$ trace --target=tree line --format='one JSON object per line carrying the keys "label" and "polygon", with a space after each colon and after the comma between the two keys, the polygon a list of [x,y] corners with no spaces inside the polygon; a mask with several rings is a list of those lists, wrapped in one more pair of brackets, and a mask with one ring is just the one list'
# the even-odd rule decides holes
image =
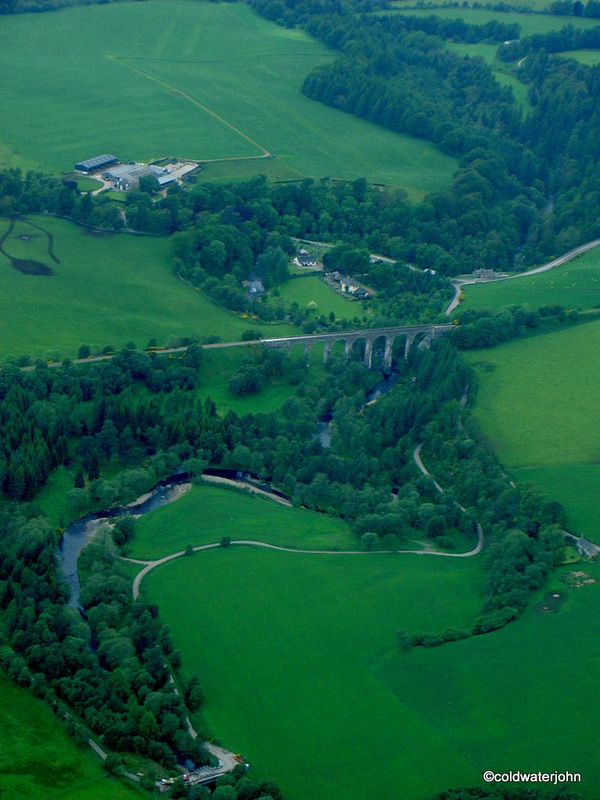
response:
{"label": "tree line", "polygon": [[42,12],[54,10],[60,8],[98,4],[107,4],[111,2],[119,2],[122,0],[0,0],[0,14],[13,14],[33,12]]}
{"label": "tree line", "polygon": [[[51,370],[42,362],[30,373],[9,367],[0,373],[0,395],[3,411],[0,440],[6,453],[13,438],[25,439],[33,424],[43,439],[32,441],[19,466],[7,461],[9,476],[64,437],[64,449],[56,453],[75,477],[69,500],[74,515],[132,500],[158,480],[181,468],[199,476],[206,465],[246,470],[278,487],[297,504],[348,520],[364,548],[399,549],[410,537],[428,535],[440,546],[453,548],[456,532],[472,533],[473,518],[481,519],[491,543],[486,559],[488,589],[482,614],[470,630],[452,636],[486,632],[515,619],[560,555],[562,510],[533,491],[511,487],[494,458],[456,420],[461,396],[472,381],[471,371],[452,344],[441,339],[431,350],[413,349],[408,361],[398,360],[399,384],[393,394],[364,409],[365,395],[373,380],[357,354],[348,361],[335,357],[328,362],[326,378],[313,384],[303,381],[304,366],[277,353],[257,354],[247,368],[257,369],[264,382],[287,373],[298,386],[277,414],[220,414],[214,403],[198,391],[202,350],[193,344],[180,360],[125,350],[109,362]],[[68,721],[71,708],[80,721],[67,723],[82,740],[91,729],[112,749],[139,752],[171,768],[183,756],[201,764],[203,754],[186,730],[184,701],[193,708],[203,699],[198,678],[179,696],[168,679],[168,667],[177,669],[182,661],[154,606],[130,599],[130,583],[117,557],[135,532],[127,519],[102,532],[81,560],[83,620],[67,603],[68,591],[58,570],[56,552],[59,534],[32,504],[15,503],[0,514],[0,604],[7,624],[0,651],[0,662],[13,679],[42,696]],[[418,441],[424,441],[426,457],[443,476],[450,494],[440,496],[430,479],[418,474],[411,455]],[[315,434],[319,416],[330,416],[331,447],[323,447]],[[448,640],[448,632],[422,634],[411,632],[413,644],[433,644]],[[28,499],[38,489],[28,479],[36,470],[28,466],[20,499]],[[15,478],[7,477],[2,490],[10,497]],[[455,498],[468,508],[468,515],[458,513]]]}
{"label": "tree line", "polygon": [[[599,200],[595,189],[599,167],[595,144],[600,140],[594,97],[598,68],[574,64],[568,67],[539,50],[523,62],[518,76],[531,85],[532,112],[523,115],[514,102],[511,90],[497,83],[489,66],[480,59],[463,58],[443,48],[443,38],[481,41],[485,27],[457,23],[456,30],[435,18],[417,20],[402,16],[360,15],[351,0],[344,0],[324,10],[316,4],[286,4],[294,23],[339,52],[339,58],[310,72],[302,89],[310,97],[395,130],[428,139],[461,161],[451,191],[431,193],[417,212],[422,221],[419,244],[437,245],[443,260],[459,262],[465,272],[480,266],[498,269],[517,270],[598,235]],[[272,19],[267,0],[253,0],[256,10]],[[503,28],[488,31],[491,37],[501,35]],[[508,46],[518,52],[520,42]]]}

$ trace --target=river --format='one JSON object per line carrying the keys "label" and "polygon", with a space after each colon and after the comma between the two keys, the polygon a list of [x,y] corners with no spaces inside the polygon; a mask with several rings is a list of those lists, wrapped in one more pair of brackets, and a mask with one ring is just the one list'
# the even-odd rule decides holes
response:
{"label": "river", "polygon": [[[80,586],[77,565],[81,550],[90,542],[97,530],[111,519],[120,516],[131,515],[140,516],[155,510],[176,500],[189,486],[187,474],[178,474],[160,482],[149,492],[127,506],[118,506],[111,509],[91,514],[72,523],[65,529],[58,550],[60,569],[71,591],[70,606],[80,609]],[[379,381],[366,395],[363,408],[372,404],[394,387],[400,378],[397,372]],[[233,470],[207,469],[207,474],[220,475],[235,480],[240,480],[268,491],[275,491],[267,484],[257,482],[254,476],[247,472],[241,473]],[[331,444],[330,426],[332,418],[330,413],[319,419],[316,435],[324,448],[329,448]],[[273,492],[282,497],[281,493]]]}
{"label": "river", "polygon": [[[366,395],[362,408],[365,408],[375,403],[382,396],[388,393],[398,383],[400,376],[396,371],[377,383]],[[328,413],[320,417],[317,424],[316,435],[324,449],[331,447],[331,434],[330,427],[332,419],[332,412]]]}
{"label": "river", "polygon": [[70,605],[76,608],[80,608],[80,585],[77,567],[78,558],[81,551],[91,540],[98,529],[112,518],[119,516],[133,515],[138,516],[151,512],[175,500],[190,486],[187,475],[178,475],[159,483],[149,492],[127,506],[118,506],[109,510],[91,514],[70,524],[65,530],[61,539],[58,552],[59,562],[61,571],[71,591]]}

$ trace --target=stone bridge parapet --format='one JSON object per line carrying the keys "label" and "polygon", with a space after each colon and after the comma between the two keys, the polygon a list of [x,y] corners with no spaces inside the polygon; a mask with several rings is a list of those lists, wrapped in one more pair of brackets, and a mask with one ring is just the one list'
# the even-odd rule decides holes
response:
{"label": "stone bridge parapet", "polygon": [[371,369],[374,343],[381,337],[385,340],[383,366],[386,370],[391,368],[393,346],[396,339],[400,337],[405,337],[404,357],[406,358],[416,338],[422,336],[419,346],[429,346],[433,340],[448,333],[455,328],[450,324],[429,325],[413,325],[381,328],[363,329],[357,329],[349,331],[285,337],[278,338],[260,339],[263,345],[270,348],[290,350],[294,344],[303,344],[308,359],[312,346],[319,343],[325,343],[323,362],[328,360],[333,345],[338,342],[344,342],[346,355],[349,355],[355,343],[360,340],[365,340],[364,364],[367,368]]}

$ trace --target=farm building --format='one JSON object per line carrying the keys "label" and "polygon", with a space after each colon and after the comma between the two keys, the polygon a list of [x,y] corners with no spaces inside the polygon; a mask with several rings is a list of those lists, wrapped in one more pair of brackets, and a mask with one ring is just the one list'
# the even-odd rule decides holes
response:
{"label": "farm building", "polygon": [[95,172],[118,163],[118,158],[110,154],[104,154],[75,164],[74,169],[87,174]]}
{"label": "farm building", "polygon": [[596,559],[600,553],[600,549],[597,545],[581,536],[577,542],[577,550],[579,554],[584,556],[589,559]]}
{"label": "farm building", "polygon": [[139,186],[140,179],[147,176],[152,176],[156,178],[160,188],[171,185],[177,181],[176,177],[168,172],[166,168],[154,165],[138,164],[130,164],[113,167],[102,174],[104,178],[115,182],[115,188],[125,191],[136,190]]}

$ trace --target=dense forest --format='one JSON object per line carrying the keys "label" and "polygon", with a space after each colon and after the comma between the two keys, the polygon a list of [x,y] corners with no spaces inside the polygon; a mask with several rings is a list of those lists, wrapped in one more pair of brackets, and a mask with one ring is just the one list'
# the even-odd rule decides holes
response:
{"label": "dense forest", "polygon": [[[136,529],[129,517],[103,529],[81,558],[83,616],[71,607],[56,555],[60,535],[35,505],[36,496],[56,466],[65,465],[74,477],[68,496],[70,518],[132,501],[165,477],[182,470],[197,482],[207,467],[243,470],[283,492],[295,504],[347,520],[363,549],[399,550],[410,539],[423,535],[451,552],[459,538],[485,532],[486,593],[480,615],[462,630],[398,632],[398,648],[431,647],[498,629],[518,617],[563,554],[564,511],[532,488],[513,486],[472,426],[463,405],[474,402],[477,380],[459,350],[493,345],[540,328],[578,322],[559,306],[531,310],[515,307],[499,312],[465,312],[453,335],[394,363],[400,379],[394,392],[365,408],[365,395],[372,382],[357,353],[349,360],[330,358],[325,379],[311,386],[305,362],[256,347],[228,384],[235,395],[257,393],[272,380],[287,380],[291,393],[278,413],[224,414],[202,390],[202,347],[193,342],[178,359],[126,349],[105,363],[50,368],[44,363],[7,364],[0,373],[0,604],[5,624],[0,639],[0,664],[14,680],[44,698],[82,744],[92,730],[111,750],[137,752],[172,770],[183,757],[203,764],[209,757],[189,734],[185,715],[203,704],[201,676],[193,676],[178,695],[168,677],[182,661],[156,606],[131,599],[130,580],[119,561]],[[403,191],[379,191],[364,181],[307,180],[273,185],[261,177],[231,185],[192,184],[158,195],[151,184],[127,196],[123,217],[109,198],[80,193],[73,182],[15,169],[0,172],[0,214],[48,212],[94,227],[171,237],[172,271],[227,308],[270,320],[286,318],[305,332],[437,320],[452,293],[447,277],[479,268],[515,271],[600,234],[599,70],[548,53],[597,45],[597,29],[530,37],[499,48],[506,63],[521,61],[518,74],[530,85],[531,113],[524,116],[481,59],[463,59],[442,48],[442,40],[503,43],[520,32],[501,22],[478,26],[439,20],[368,15],[385,2],[251,0],[257,11],[280,25],[300,26],[338,52],[340,57],[308,74],[302,91],[314,99],[396,130],[428,139],[460,161],[452,187],[412,206]],[[354,271],[378,291],[369,321],[359,311],[352,320],[312,315],[277,298],[278,287],[289,277],[287,263],[303,237],[336,243],[327,257],[327,268]],[[254,783],[236,773],[226,797],[281,800],[279,789],[271,782]],[[0,0],[0,14],[84,3],[55,0]],[[467,789],[443,792],[439,798],[533,798],[536,794]],[[269,302],[250,299],[240,284],[253,274],[265,282]],[[445,494],[415,468],[414,451],[418,443],[431,470],[445,486]],[[330,418],[331,447],[323,447],[315,433],[319,419]],[[180,785],[171,795],[205,800],[209,790]],[[371,252],[389,255],[396,262],[371,261]],[[594,17],[594,0],[581,12]]]}
{"label": "dense forest", "polygon": [[[525,52],[539,44],[536,55],[521,63],[518,76],[531,86],[532,111],[525,116],[514,103],[511,91],[500,85],[482,59],[463,58],[443,48],[443,38],[472,42],[481,41],[503,43],[518,32],[505,25],[476,26],[430,18],[357,14],[358,7],[346,1],[323,8],[317,3],[252,1],[257,11],[280,24],[299,25],[341,54],[339,58],[312,71],[304,82],[304,92],[312,98],[402,132],[426,138],[461,160],[451,191],[431,194],[416,214],[429,224],[420,227],[421,243],[436,246],[444,258],[460,263],[464,272],[479,266],[500,269],[519,269],[598,235],[599,200],[596,189],[600,167],[596,143],[600,140],[596,107],[598,69],[548,56],[544,44],[551,39],[569,38],[569,32],[526,39]],[[521,41],[504,47],[506,59],[521,52]],[[590,46],[596,41],[597,29],[591,29],[579,38]],[[572,47],[580,35],[572,33]]]}
{"label": "dense forest", "polygon": [[[125,350],[106,363],[50,370],[44,363],[31,372],[6,367],[0,374],[3,492],[15,501],[32,499],[51,468],[62,462],[76,475],[69,499],[73,515],[130,501],[176,469],[200,476],[206,465],[247,470],[282,489],[295,503],[349,520],[364,548],[399,549],[404,540],[425,534],[452,548],[454,530],[473,534],[475,518],[482,522],[490,541],[486,562],[490,581],[485,606],[470,630],[416,633],[410,644],[430,646],[499,628],[518,615],[562,554],[561,509],[529,489],[512,488],[495,460],[457,423],[460,399],[473,376],[451,343],[442,341],[430,351],[415,350],[408,362],[398,362],[401,381],[394,393],[362,412],[369,373],[359,361],[330,360],[327,378],[311,389],[301,383],[305,364],[259,348],[244,367],[264,377],[294,373],[298,391],[285,402],[280,414],[219,415],[213,401],[198,395],[198,370],[203,350],[192,344],[181,361]],[[0,660],[9,675],[47,700],[83,740],[89,727],[111,748],[142,753],[170,768],[183,756],[201,763],[205,757],[186,729],[184,698],[191,709],[202,703],[202,688],[196,678],[183,697],[175,693],[167,675],[182,663],[167,630],[157,622],[157,608],[131,599],[128,580],[117,556],[135,531],[129,518],[100,534],[81,562],[83,619],[67,605],[68,593],[56,566],[57,533],[30,503],[5,509],[0,520],[0,601],[6,625]],[[427,457],[443,475],[450,494],[442,496],[415,468],[411,454],[418,441],[424,441]],[[331,413],[332,447],[324,449],[314,435],[319,415]],[[116,478],[101,477],[108,465],[120,467]],[[454,497],[470,509],[465,516],[458,511]],[[70,718],[69,708],[76,712],[79,722]]]}

